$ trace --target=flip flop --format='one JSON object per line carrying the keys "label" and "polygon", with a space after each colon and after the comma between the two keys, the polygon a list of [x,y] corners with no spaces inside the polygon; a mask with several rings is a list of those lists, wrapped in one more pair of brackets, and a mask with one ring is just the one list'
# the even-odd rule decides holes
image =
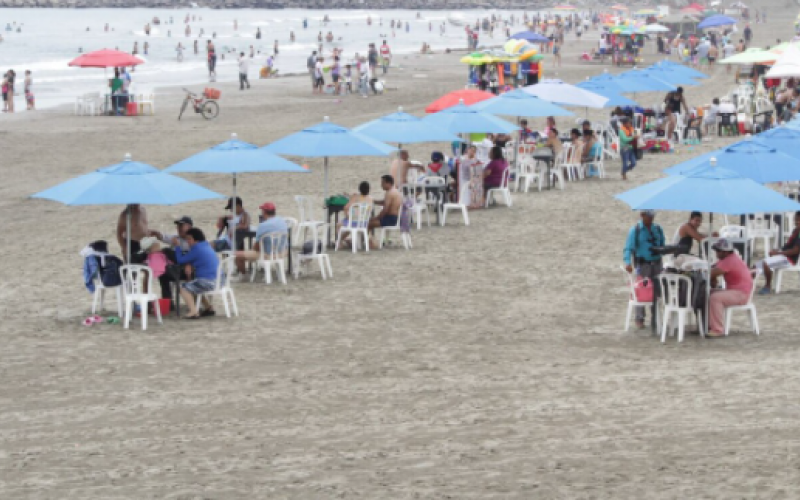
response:
{"label": "flip flop", "polygon": [[201,317],[206,317],[215,316],[215,310],[211,309],[207,310],[205,310],[200,312],[199,315]]}
{"label": "flip flop", "polygon": [[91,317],[86,317],[82,322],[83,326],[89,327],[93,326],[94,322],[93,318]]}
{"label": "flip flop", "polygon": [[114,325],[115,324],[120,324],[121,321],[120,318],[119,318],[115,316],[111,316],[106,318],[105,321],[108,324]]}
{"label": "flip flop", "polygon": [[183,319],[190,320],[196,320],[201,319],[201,316],[197,315],[193,316],[184,316]]}
{"label": "flip flop", "polygon": [[103,323],[105,319],[98,315],[95,315],[91,317],[91,318],[94,323]]}

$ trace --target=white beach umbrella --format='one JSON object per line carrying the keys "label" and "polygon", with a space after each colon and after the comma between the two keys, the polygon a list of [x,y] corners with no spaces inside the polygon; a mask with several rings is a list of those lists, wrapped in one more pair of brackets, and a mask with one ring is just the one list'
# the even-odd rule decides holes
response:
{"label": "white beach umbrella", "polygon": [[588,107],[595,108],[603,108],[608,100],[608,98],[590,91],[564,82],[558,79],[544,79],[538,83],[530,86],[524,87],[523,91],[547,101],[557,104],[572,106]]}
{"label": "white beach umbrella", "polygon": [[787,47],[783,54],[766,74],[766,78],[779,78],[800,77],[800,48],[796,45],[792,44]]}

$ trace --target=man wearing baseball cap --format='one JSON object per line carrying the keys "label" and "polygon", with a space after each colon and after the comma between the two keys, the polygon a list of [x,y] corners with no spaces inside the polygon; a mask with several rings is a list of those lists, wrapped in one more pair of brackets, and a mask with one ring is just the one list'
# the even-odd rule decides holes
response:
{"label": "man wearing baseball cap", "polygon": [[[662,270],[662,262],[661,255],[653,253],[652,248],[665,245],[665,239],[663,231],[659,225],[654,223],[655,210],[642,210],[640,214],[642,220],[629,230],[623,253],[623,259],[626,266],[626,270],[630,273],[636,269],[640,277],[655,280]],[[637,328],[644,328],[645,312],[645,307],[638,306],[635,311]]]}
{"label": "man wearing baseball cap", "polygon": [[260,258],[260,249],[263,244],[265,257],[268,259],[272,251],[271,244],[271,239],[263,237],[276,233],[283,234],[281,248],[277,251],[282,251],[286,250],[288,234],[288,225],[284,219],[276,215],[276,207],[274,203],[270,202],[265,202],[259,207],[261,211],[261,221],[257,229],[255,239],[252,250],[242,251],[237,251],[235,260],[237,268],[240,274],[240,279],[244,280],[246,271],[246,262],[254,262]]}
{"label": "man wearing baseball cap", "polygon": [[177,234],[163,234],[158,231],[151,231],[151,235],[156,237],[163,242],[171,246],[173,245],[172,239],[177,239],[180,247],[185,252],[189,251],[189,246],[185,238],[187,231],[193,227],[193,221],[191,217],[187,216],[183,216],[173,222],[176,226]]}
{"label": "man wearing baseball cap", "polygon": [[[716,252],[718,261],[711,270],[711,281],[712,291],[709,300],[709,331],[706,337],[720,337],[724,335],[724,326],[725,308],[733,306],[744,305],[748,302],[753,285],[753,277],[746,264],[734,250],[733,242],[721,237],[712,247]],[[726,289],[716,289],[718,277],[724,277]]]}

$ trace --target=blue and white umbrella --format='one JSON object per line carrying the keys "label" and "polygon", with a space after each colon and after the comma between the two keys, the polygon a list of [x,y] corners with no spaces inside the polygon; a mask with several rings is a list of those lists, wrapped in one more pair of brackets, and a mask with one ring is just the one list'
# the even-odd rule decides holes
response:
{"label": "blue and white umbrella", "polygon": [[476,106],[494,101],[499,98],[494,98],[471,106],[465,106],[463,102],[434,114],[426,116],[423,120],[455,134],[468,133],[510,133],[518,129],[515,124],[496,117],[489,113],[504,114],[500,111],[480,111]]}

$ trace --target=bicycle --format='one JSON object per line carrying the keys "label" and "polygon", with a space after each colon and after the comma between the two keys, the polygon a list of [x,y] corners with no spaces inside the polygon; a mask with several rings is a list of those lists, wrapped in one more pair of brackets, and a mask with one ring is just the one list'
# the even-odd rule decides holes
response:
{"label": "bicycle", "polygon": [[[219,112],[219,106],[215,99],[219,97],[219,91],[215,89],[205,89],[201,97],[185,88],[182,89],[186,92],[186,97],[183,102],[180,111],[178,119],[180,120],[189,103],[192,102],[195,113],[201,113],[205,119],[209,120],[218,116]],[[213,93],[209,93],[209,90],[214,91]]]}

